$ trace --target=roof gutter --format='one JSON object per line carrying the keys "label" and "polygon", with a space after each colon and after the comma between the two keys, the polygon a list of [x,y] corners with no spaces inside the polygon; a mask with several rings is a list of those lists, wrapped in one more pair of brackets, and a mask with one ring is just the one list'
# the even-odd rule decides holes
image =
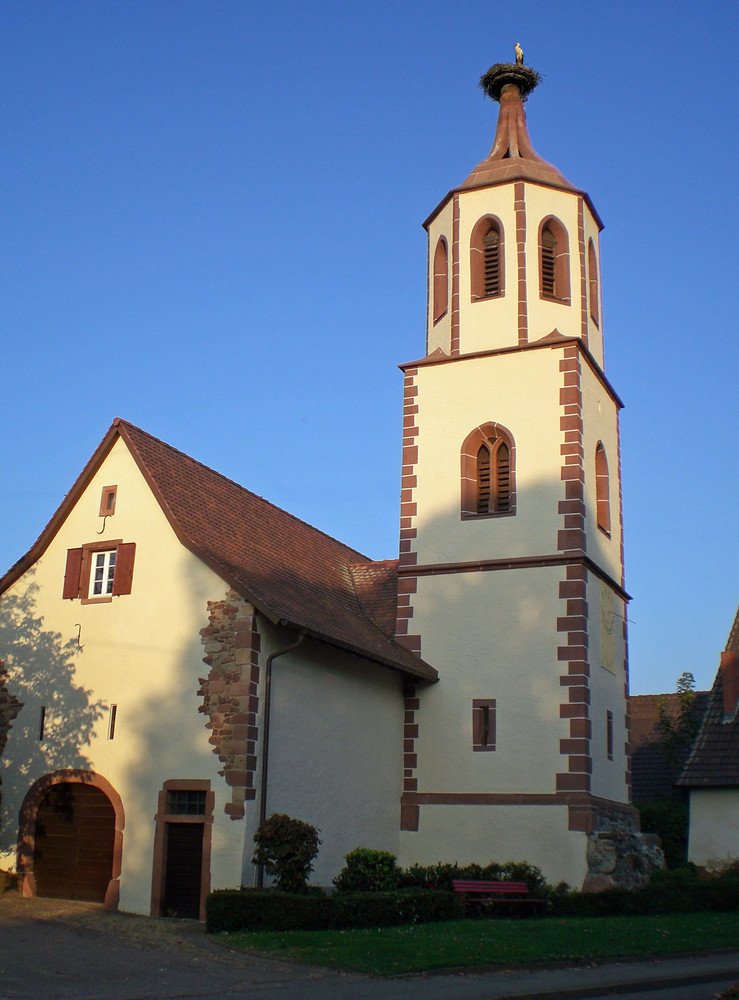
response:
{"label": "roof gutter", "polygon": [[[262,765],[260,787],[259,827],[266,821],[266,809],[267,795],[271,705],[271,685],[272,665],[275,659],[297,649],[303,642],[306,637],[306,630],[301,630],[297,640],[291,644],[270,654],[267,658],[265,668],[265,677],[262,749]],[[264,882],[264,863],[257,865],[256,882],[257,888],[263,888]]]}

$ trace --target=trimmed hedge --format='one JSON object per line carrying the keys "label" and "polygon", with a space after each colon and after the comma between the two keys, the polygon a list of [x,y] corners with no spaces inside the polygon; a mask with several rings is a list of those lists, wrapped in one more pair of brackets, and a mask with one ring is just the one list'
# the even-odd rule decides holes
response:
{"label": "trimmed hedge", "polygon": [[334,908],[331,898],[322,894],[300,894],[286,893],[275,890],[244,889],[240,890],[219,890],[212,893],[206,898],[206,932],[224,931],[324,929],[333,926]]}
{"label": "trimmed hedge", "polygon": [[463,902],[453,894],[445,891],[424,889],[409,889],[397,891],[341,892],[332,897],[336,906],[336,928],[362,928],[458,919],[464,916]]}
{"label": "trimmed hedge", "polygon": [[587,894],[554,890],[550,896],[551,914],[559,916],[588,916],[647,915],[703,911],[729,911],[739,909],[739,871],[732,869],[710,879],[699,878],[694,867],[688,866],[679,869],[655,871],[646,885],[639,889],[632,890],[612,888],[596,893]]}
{"label": "trimmed hedge", "polygon": [[210,894],[206,902],[206,928],[207,932],[228,931],[350,929],[457,919],[463,916],[462,902],[449,892],[422,889],[387,892],[337,893],[332,896],[322,894],[292,894],[273,890],[220,890]]}

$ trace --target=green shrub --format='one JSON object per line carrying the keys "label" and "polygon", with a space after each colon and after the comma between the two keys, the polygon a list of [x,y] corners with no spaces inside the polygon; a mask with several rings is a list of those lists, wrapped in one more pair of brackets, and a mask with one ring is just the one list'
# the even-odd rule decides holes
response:
{"label": "green shrub", "polygon": [[318,831],[314,826],[283,814],[273,814],[257,830],[254,836],[256,846],[253,856],[253,863],[263,865],[268,874],[275,877],[277,888],[285,892],[298,892],[305,891],[308,877],[312,869],[312,864],[321,842],[318,836]]}
{"label": "green shrub", "polygon": [[238,890],[218,890],[208,896],[206,902],[206,930],[210,933],[218,931],[325,929],[332,926],[334,921],[334,907],[331,899],[322,893],[314,894],[291,894],[273,890],[242,889]]}
{"label": "green shrub", "polygon": [[389,852],[364,848],[358,848],[346,854],[346,865],[332,883],[339,892],[358,892],[393,891],[399,884],[401,871],[397,868],[395,856]]}
{"label": "green shrub", "polygon": [[335,916],[336,926],[342,928],[364,928],[457,919],[463,916],[463,907],[460,900],[452,893],[425,889],[408,889],[389,892],[380,891],[368,892],[337,893],[333,898],[336,907]]}

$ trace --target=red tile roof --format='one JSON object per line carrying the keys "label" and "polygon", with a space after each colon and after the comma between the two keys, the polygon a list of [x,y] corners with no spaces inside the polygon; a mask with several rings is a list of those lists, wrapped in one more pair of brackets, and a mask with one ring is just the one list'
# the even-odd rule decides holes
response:
{"label": "red tile roof", "polygon": [[[719,668],[711,692],[707,711],[687,763],[678,783],[685,787],[739,787],[739,715],[724,723],[722,672]],[[739,653],[739,608],[727,642],[726,651]]]}
{"label": "red tile roof", "polygon": [[437,672],[393,638],[395,597],[397,593],[396,562],[372,563],[367,557],[277,507],[128,422],[117,418],[49,524],[33,547],[0,581],[0,594],[41,555],[57,529],[119,436],[126,444],[180,541],[271,621],[306,631],[310,635],[425,681],[437,680]]}
{"label": "red tile roof", "polygon": [[[677,773],[660,746],[661,736],[658,725],[662,705],[672,720],[677,720],[679,713],[679,694],[674,692],[666,694],[630,696],[632,799],[635,803],[670,798],[678,794],[675,785]],[[696,691],[695,712],[697,718],[701,718],[708,703],[709,691]]]}

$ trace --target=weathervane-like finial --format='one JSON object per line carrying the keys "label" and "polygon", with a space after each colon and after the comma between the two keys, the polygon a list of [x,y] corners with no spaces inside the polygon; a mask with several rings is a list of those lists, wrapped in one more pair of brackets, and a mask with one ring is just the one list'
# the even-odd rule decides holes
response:
{"label": "weathervane-like finial", "polygon": [[520,66],[524,66],[524,54],[519,42],[516,42],[514,47],[516,55],[516,64]]}

